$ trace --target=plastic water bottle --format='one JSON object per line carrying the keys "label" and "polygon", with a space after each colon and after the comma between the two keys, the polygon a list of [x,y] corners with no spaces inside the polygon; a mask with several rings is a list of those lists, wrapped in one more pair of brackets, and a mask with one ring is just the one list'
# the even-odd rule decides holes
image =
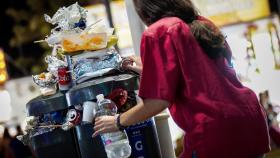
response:
{"label": "plastic water bottle", "polygon": [[[118,131],[120,132],[106,133],[101,135],[102,140],[105,147],[105,149],[108,158],[128,158],[131,154],[131,148],[126,134],[125,131]],[[108,99],[105,99],[103,94],[101,94],[97,96],[97,104],[96,117],[109,115],[110,116],[114,116],[116,113],[117,115],[117,107],[115,104],[115,103]]]}

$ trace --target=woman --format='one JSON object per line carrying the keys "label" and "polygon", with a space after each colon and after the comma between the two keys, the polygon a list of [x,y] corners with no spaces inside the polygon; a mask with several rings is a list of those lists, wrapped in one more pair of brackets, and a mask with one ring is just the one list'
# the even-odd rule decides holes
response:
{"label": "woman", "polygon": [[193,157],[202,158],[255,158],[262,157],[265,153],[269,151],[269,139],[267,128],[266,120],[263,112],[255,94],[249,89],[243,86],[239,81],[230,63],[231,53],[224,37],[216,26],[206,19],[198,15],[197,11],[190,0],[134,0],[135,7],[139,15],[148,28],[143,34],[141,46],[141,56],[143,67],[127,67],[141,72],[141,81],[139,95],[143,100],[143,103],[137,105],[133,108],[125,113],[112,117],[108,116],[96,118],[95,131],[94,136],[101,133],[112,132],[145,120],[159,113],[168,107],[171,114],[176,123],[185,131],[185,150],[181,158],[189,158]]}

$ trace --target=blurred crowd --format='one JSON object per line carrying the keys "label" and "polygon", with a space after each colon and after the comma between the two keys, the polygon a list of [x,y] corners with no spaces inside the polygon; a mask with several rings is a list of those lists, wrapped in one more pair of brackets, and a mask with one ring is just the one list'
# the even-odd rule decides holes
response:
{"label": "blurred crowd", "polygon": [[20,126],[17,126],[16,128],[16,132],[17,132],[15,136],[12,136],[9,132],[9,128],[6,127],[4,130],[2,137],[0,139],[0,158],[35,158],[34,154],[28,146],[26,146],[15,137],[23,133]]}
{"label": "blurred crowd", "polygon": [[269,132],[271,140],[271,145],[272,149],[279,149],[280,147],[280,105],[271,102],[270,98],[269,91],[264,91],[264,92],[259,94],[259,97],[261,105],[263,106],[267,115],[267,119],[269,128]]}

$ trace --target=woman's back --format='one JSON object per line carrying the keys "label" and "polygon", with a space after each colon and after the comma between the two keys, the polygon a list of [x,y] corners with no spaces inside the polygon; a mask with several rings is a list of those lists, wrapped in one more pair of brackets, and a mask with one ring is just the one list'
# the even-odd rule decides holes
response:
{"label": "woman's back", "polygon": [[[141,84],[145,84],[145,87],[141,85],[140,94],[143,98],[157,98],[167,100],[174,104],[169,108],[172,116],[177,124],[186,131],[186,142],[185,140],[186,151],[184,157],[190,157],[195,152],[199,158],[248,158],[260,155],[269,151],[269,142],[265,117],[260,105],[255,94],[249,89],[245,87],[239,82],[233,69],[224,57],[220,57],[215,59],[211,59],[200,45],[192,34],[189,25],[180,19],[175,17],[168,17],[160,20],[150,26],[143,36],[141,50],[143,62],[143,72],[141,80]],[[199,20],[208,22],[206,19],[200,17]]]}

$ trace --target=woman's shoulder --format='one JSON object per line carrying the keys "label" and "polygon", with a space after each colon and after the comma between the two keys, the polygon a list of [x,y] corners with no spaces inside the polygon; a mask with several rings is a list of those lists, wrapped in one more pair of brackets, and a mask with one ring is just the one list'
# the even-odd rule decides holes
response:
{"label": "woman's shoulder", "polygon": [[180,28],[180,29],[184,29],[189,30],[189,28],[187,24],[181,19],[176,17],[166,17],[159,20],[153,24],[148,27],[145,31],[143,35],[145,36],[156,37],[158,38],[166,34],[166,33],[171,31],[175,28],[181,27],[184,26],[184,28]]}

